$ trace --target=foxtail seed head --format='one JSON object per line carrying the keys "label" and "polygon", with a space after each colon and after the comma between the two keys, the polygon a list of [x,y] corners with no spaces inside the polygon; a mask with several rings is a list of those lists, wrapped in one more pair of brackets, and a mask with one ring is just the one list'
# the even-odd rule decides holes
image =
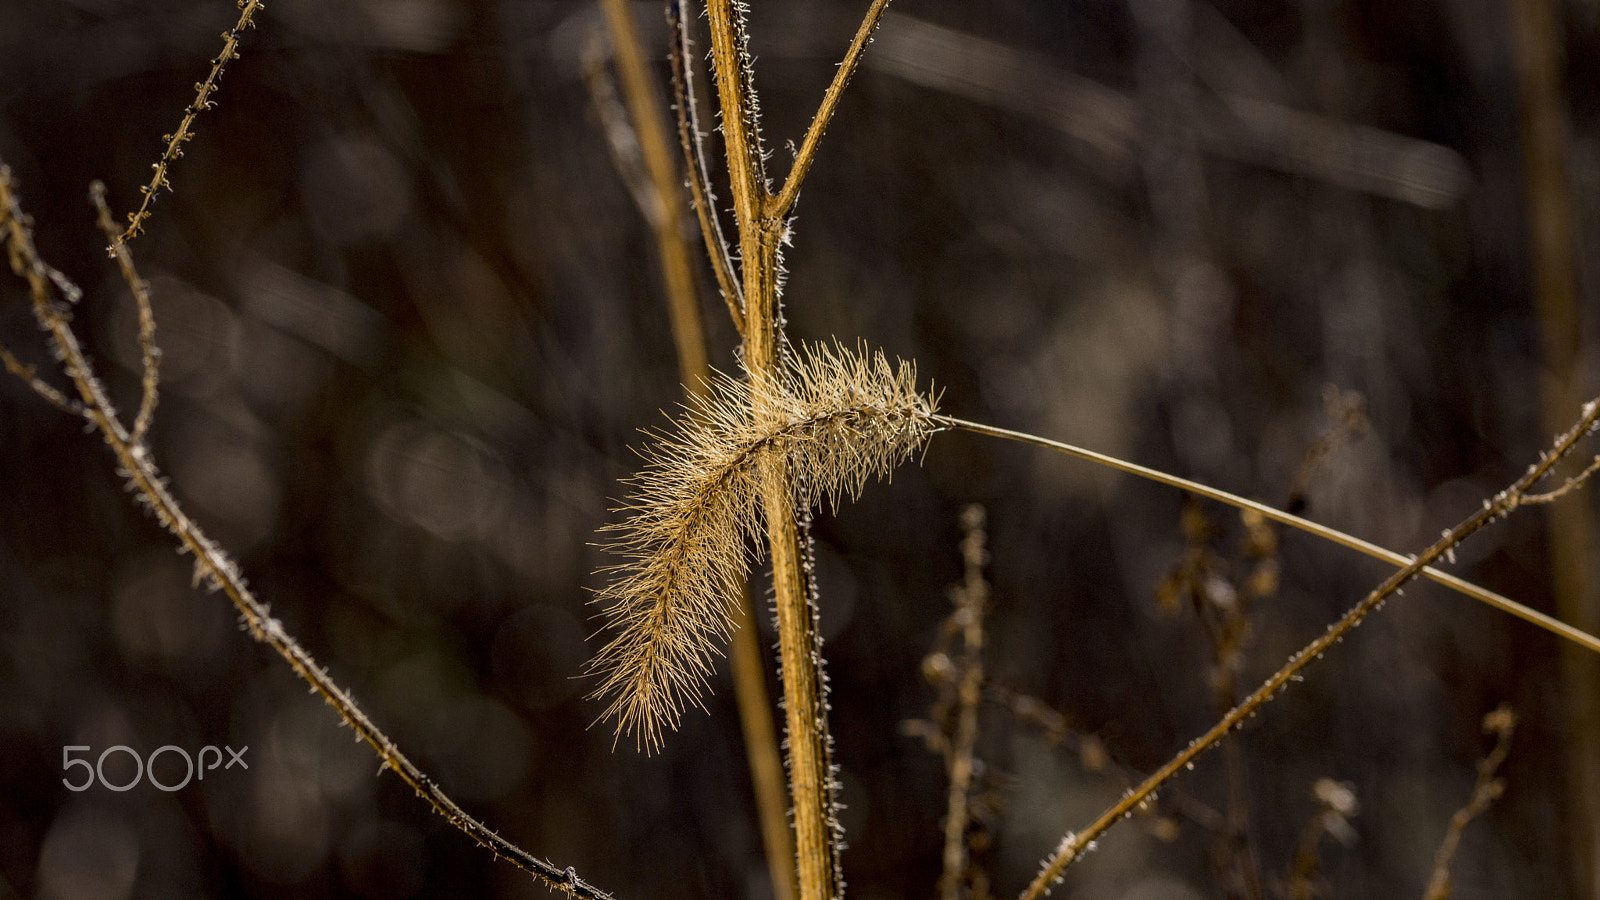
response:
{"label": "foxtail seed head", "polygon": [[672,435],[657,435],[656,445],[644,451],[645,469],[632,481],[633,495],[619,510],[627,519],[607,529],[617,535],[606,549],[622,561],[609,568],[615,579],[596,596],[614,635],[587,667],[601,682],[595,693],[610,700],[603,718],[615,720],[618,734],[631,733],[642,750],[659,749],[663,728],[675,729],[686,705],[703,706],[702,695],[715,658],[733,627],[732,614],[741,598],[749,563],[746,538],[760,537],[759,461],[774,453],[787,459],[797,487],[796,503],[814,506],[824,495],[837,504],[842,496],[856,497],[869,475],[888,476],[895,465],[916,451],[933,431],[934,400],[916,392],[914,365],[902,361],[893,367],[881,353],[853,352],[837,345],[800,351],[782,374],[741,381],[718,374],[706,396],[692,400]]}

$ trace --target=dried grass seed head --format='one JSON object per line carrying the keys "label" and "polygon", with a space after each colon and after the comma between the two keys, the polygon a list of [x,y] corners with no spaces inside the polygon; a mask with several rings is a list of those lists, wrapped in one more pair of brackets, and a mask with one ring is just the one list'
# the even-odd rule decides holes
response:
{"label": "dried grass seed head", "polygon": [[610,568],[616,578],[595,596],[615,634],[588,666],[601,681],[595,695],[609,699],[603,718],[615,721],[618,737],[627,732],[648,752],[660,747],[663,729],[675,729],[686,705],[702,706],[707,679],[730,631],[748,570],[747,539],[760,537],[759,462],[768,454],[783,454],[796,478],[797,502],[809,506],[826,496],[837,505],[842,496],[856,497],[869,475],[887,476],[894,466],[914,453],[934,430],[934,401],[916,391],[914,365],[834,345],[800,350],[781,375],[737,380],[718,374],[706,396],[691,400],[673,435],[658,435],[655,446],[644,451],[645,468],[634,480],[631,498],[619,511],[627,518],[608,529],[617,535],[606,548],[622,561]]}

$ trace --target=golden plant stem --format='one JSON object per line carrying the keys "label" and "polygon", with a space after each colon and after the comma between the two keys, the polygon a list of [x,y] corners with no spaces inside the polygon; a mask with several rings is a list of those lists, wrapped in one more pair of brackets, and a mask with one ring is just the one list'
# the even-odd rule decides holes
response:
{"label": "golden plant stem", "polygon": [[[686,216],[677,169],[673,161],[655,79],[648,70],[629,0],[601,0],[622,88],[623,100],[634,126],[647,171],[661,205],[651,223],[659,249],[681,376],[687,391],[703,397],[710,389],[709,353],[692,274],[690,251],[681,226]],[[765,664],[747,595],[735,608],[731,658],[735,690],[765,852],[776,900],[794,900],[796,889],[793,867],[794,851],[787,820],[782,761],[766,683]]]}
{"label": "golden plant stem", "polygon": [[[788,216],[841,95],[881,17],[887,0],[874,0],[805,137],[802,150],[779,195],[771,194],[765,177],[751,73],[743,37],[742,7],[733,0],[709,0],[707,7],[722,128],[739,239],[744,316],[744,366],[756,385],[751,413],[758,424],[774,419],[778,411],[764,394],[782,375],[777,288],[779,246],[787,228]],[[794,474],[784,459],[773,456],[761,464],[761,488],[773,570],[789,749],[789,776],[794,812],[799,900],[831,900],[840,894],[832,799],[833,790],[819,646],[796,519]]]}
{"label": "golden plant stem", "polygon": [[957,695],[959,710],[955,731],[948,756],[950,785],[948,794],[943,851],[943,869],[939,884],[941,900],[961,900],[962,882],[970,860],[965,832],[970,818],[970,791],[974,768],[974,755],[978,734],[978,710],[982,697],[985,674],[983,668],[984,622],[989,590],[981,572],[987,555],[983,507],[973,504],[963,513],[962,524],[966,532],[962,542],[964,578],[958,602],[962,623],[962,676]]}
{"label": "golden plant stem", "polygon": [[670,55],[680,150],[685,161],[693,204],[709,260],[721,294],[742,341],[745,324],[742,292],[735,277],[729,247],[723,234],[710,184],[693,83],[692,48],[683,0],[668,0],[668,24],[673,37]]}
{"label": "golden plant stem", "polygon": [[319,694],[384,762],[440,815],[480,845],[543,881],[548,887],[587,900],[611,900],[611,895],[582,880],[571,867],[563,870],[514,845],[465,812],[401,752],[344,691],[249,590],[235,563],[185,514],[158,471],[145,445],[134,440],[119,418],[85,356],[65,313],[56,306],[50,295],[51,282],[70,296],[71,292],[38,257],[11,184],[9,168],[0,163],[0,233],[4,234],[12,270],[28,283],[36,320],[49,333],[65,372],[82,398],[83,414],[102,435],[133,491],[195,561],[197,580],[203,580],[229,597],[255,639],[269,645]]}
{"label": "golden plant stem", "polygon": [[678,175],[659,98],[660,92],[646,67],[638,33],[627,0],[599,0],[614,49],[613,57],[621,84],[623,101],[632,121],[642,157],[660,206],[646,211],[659,251],[673,334],[688,387],[710,374],[690,251],[681,229],[687,217]]}
{"label": "golden plant stem", "polygon": [[788,824],[783,765],[766,685],[766,668],[758,630],[747,599],[735,607],[735,630],[732,637],[731,658],[736,696],[758,810],[758,814],[775,900],[794,900],[796,893],[795,872],[790,863],[795,851]]}
{"label": "golden plant stem", "polygon": [[[1160,471],[1072,445],[1025,433],[936,414],[932,420],[942,425],[1058,451],[1243,509],[1252,510],[1271,520],[1309,533],[1399,567],[1409,566],[1414,559],[1345,533],[1243,497]],[[1420,572],[1426,578],[1502,611],[1521,618],[1574,644],[1600,654],[1600,638],[1510,599],[1429,565]],[[1562,488],[1546,496],[1525,498],[1530,501],[1552,499],[1566,488]]]}
{"label": "golden plant stem", "polygon": [[794,509],[794,495],[786,458],[770,453],[762,459],[763,498],[772,561],[788,741],[790,786],[793,801],[797,868],[796,875],[801,900],[830,900],[838,896],[832,841],[832,789],[827,754],[826,710],[822,696],[816,633],[803,568],[799,532]]}
{"label": "golden plant stem", "polygon": [[223,71],[227,63],[239,57],[238,46],[240,37],[244,30],[254,25],[253,17],[262,7],[260,0],[237,0],[241,12],[235,26],[221,35],[224,41],[222,50],[212,61],[212,68],[204,81],[196,84],[196,99],[185,111],[177,129],[163,138],[168,143],[160,160],[152,166],[154,173],[149,183],[140,189],[143,197],[139,210],[129,215],[129,224],[118,239],[125,244],[142,232],[143,225],[150,215],[150,209],[160,189],[172,190],[166,174],[176,159],[182,156],[182,145],[192,137],[192,125],[199,114],[215,105],[210,98],[218,89]]}
{"label": "golden plant stem", "polygon": [[[798,526],[795,516],[793,475],[782,456],[768,456],[761,465],[761,487],[773,575],[789,753],[789,776],[796,843],[796,871],[800,900],[830,900],[837,895],[831,840],[831,775],[826,766],[825,712],[819,693],[817,645],[801,561]],[[759,423],[777,414],[763,386],[781,377],[776,289],[777,252],[782,226],[780,218],[767,215],[769,194],[759,167],[758,135],[754,132],[753,99],[747,95],[748,71],[739,37],[743,27],[731,0],[711,0],[707,5],[726,154],[738,228],[745,311],[744,364],[758,390],[752,395],[752,414]]]}
{"label": "golden plant stem", "polygon": [[[1580,398],[1582,340],[1566,172],[1568,143],[1559,66],[1561,55],[1555,11],[1548,0],[1515,0],[1511,3],[1512,33],[1521,99],[1521,125],[1531,263],[1534,277],[1535,303],[1543,339],[1542,423],[1552,432],[1559,428],[1565,410]],[[1567,711],[1567,775],[1572,798],[1569,826],[1574,884],[1578,898],[1600,898],[1600,660],[1563,647],[1561,665]],[[1590,504],[1555,504],[1548,510],[1547,527],[1555,609],[1560,617],[1586,630],[1600,629],[1600,568],[1596,564],[1596,521]]]}
{"label": "golden plant stem", "polygon": [[809,125],[790,172],[777,196],[770,203],[771,209],[779,215],[786,215],[796,202],[800,188],[815,158],[818,147],[851,78],[861,62],[864,52],[885,13],[889,0],[873,0],[847,52],[826,92],[818,110]]}
{"label": "golden plant stem", "polygon": [[1068,866],[1109,829],[1149,800],[1155,791],[1224,738],[1296,678],[1300,672],[1339,642],[1369,614],[1473,533],[1525,503],[1542,502],[1542,498],[1529,494],[1529,490],[1574,449],[1579,439],[1595,430],[1600,420],[1600,398],[1586,403],[1580,420],[1560,437],[1551,449],[1517,481],[1485,503],[1482,508],[1445,533],[1440,539],[1388,578],[1324,632],[1297,653],[1252,694],[1116,804],[1109,808],[1085,830],[1065,835],[1055,852],[1044,861],[1039,874],[1021,895],[1022,900],[1038,900],[1054,885]]}

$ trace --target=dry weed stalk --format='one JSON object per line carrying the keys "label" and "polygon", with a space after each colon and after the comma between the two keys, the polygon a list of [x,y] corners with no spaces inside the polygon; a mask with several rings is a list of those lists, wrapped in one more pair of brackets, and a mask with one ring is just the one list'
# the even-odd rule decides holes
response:
{"label": "dry weed stalk", "polygon": [[1463,831],[1472,820],[1483,813],[1504,791],[1506,783],[1495,775],[1508,755],[1517,720],[1514,710],[1508,704],[1502,704],[1484,717],[1482,725],[1484,731],[1495,735],[1496,741],[1491,751],[1477,763],[1477,779],[1467,804],[1452,815],[1446,834],[1436,854],[1434,867],[1422,900],[1446,900],[1450,897],[1453,885],[1450,869]]}
{"label": "dry weed stalk", "polygon": [[[113,232],[110,250],[140,307],[144,376],[139,416],[132,430],[123,423],[82,349],[70,321],[70,307],[82,294],[76,286],[40,259],[32,239],[30,220],[22,211],[8,167],[0,161],[0,224],[12,271],[27,283],[34,316],[80,398],[72,402],[25,370],[8,366],[51,402],[82,416],[105,440],[130,491],[179,542],[181,551],[194,557],[195,582],[226,594],[254,638],[272,647],[381,758],[384,766],[391,769],[439,814],[486,849],[542,880],[549,887],[586,900],[610,900],[611,895],[582,880],[572,868],[560,869],[514,845],[465,812],[399,750],[393,742],[270,613],[268,606],[252,594],[234,561],[185,514],[159,472],[143,438],[155,405],[157,353],[145,285],[138,275],[125,242]],[[93,192],[103,228],[109,223],[100,189]],[[8,363],[16,359],[7,351]]]}
{"label": "dry weed stalk", "polygon": [[1041,870],[1022,895],[1023,900],[1037,900],[1059,881],[1065,869],[1109,829],[1147,801],[1163,785],[1226,736],[1295,679],[1297,675],[1416,577],[1431,563],[1443,557],[1472,534],[1524,505],[1547,503],[1566,493],[1594,470],[1592,466],[1554,491],[1542,494],[1530,492],[1562,460],[1571,454],[1579,440],[1600,426],[1600,398],[1585,403],[1580,419],[1520,478],[1492,498],[1484,500],[1482,508],[1445,533],[1440,539],[1380,584],[1368,596],[1297,653],[1253,693],[1217,723],[1081,832],[1066,834],[1053,854],[1042,861]]}
{"label": "dry weed stalk", "polygon": [[[1371,545],[1245,499],[1075,447],[942,415],[915,387],[913,369],[903,362],[896,369],[880,354],[868,358],[826,347],[801,354],[780,380],[752,373],[747,382],[721,377],[712,400],[692,405],[678,435],[645,452],[647,464],[613,550],[627,558],[622,576],[599,597],[618,633],[592,664],[612,700],[606,714],[648,750],[660,746],[662,726],[674,728],[686,704],[698,704],[718,642],[732,626],[727,614],[745,569],[744,538],[756,536],[764,472],[780,466],[800,476],[784,508],[809,508],[825,494],[834,499],[858,492],[869,474],[885,475],[940,428],[957,428],[1026,442],[1100,462],[1241,507],[1258,530],[1265,518],[1337,537],[1338,543],[1363,548]],[[1519,506],[1552,502],[1579,486],[1600,466],[1600,460],[1548,493],[1531,491],[1600,419],[1600,400],[1586,404],[1583,417],[1528,473],[1418,557],[1406,559],[1400,569],[1207,732],[1081,834],[1068,836],[1024,896],[1037,898],[1081,851],[1195,758],[1223,738],[1384,601],[1477,530]],[[748,412],[764,401],[767,415],[755,419]],[[1496,607],[1522,607],[1496,594]],[[1595,637],[1578,632],[1584,646],[1597,646]],[[1379,549],[1377,558],[1400,557]]]}
{"label": "dry weed stalk", "polygon": [[[1010,692],[987,683],[981,657],[990,587],[982,572],[989,560],[984,506],[972,503],[961,512],[963,578],[948,590],[953,609],[941,625],[934,647],[921,662],[924,679],[939,690],[928,719],[901,722],[902,733],[922,739],[929,751],[941,756],[949,782],[939,889],[942,900],[989,897],[988,876],[975,861],[979,843],[987,845],[982,820],[994,812],[990,798],[974,796],[974,781],[981,778],[985,768],[976,755],[980,701],[999,692],[1013,698]],[[1049,737],[1054,744],[1065,737],[1065,718],[1059,718],[1061,734]],[[1017,697],[1018,705],[1038,702]]]}
{"label": "dry weed stalk", "polygon": [[943,900],[960,900],[964,883],[977,896],[987,895],[987,880],[973,868],[966,836],[970,817],[970,789],[975,769],[974,754],[978,733],[978,708],[983,695],[984,675],[982,652],[984,641],[984,618],[989,597],[989,586],[982,573],[988,557],[984,507],[974,504],[964,510],[960,521],[964,532],[961,548],[964,566],[964,581],[953,593],[957,608],[951,624],[959,628],[961,637],[961,677],[956,689],[958,711],[947,761],[950,784],[946,818],[940,891]]}
{"label": "dry weed stalk", "polygon": [[[1216,529],[1193,496],[1187,496],[1180,519],[1187,549],[1158,588],[1158,602],[1165,611],[1176,614],[1185,604],[1193,609],[1210,646],[1213,661],[1207,679],[1214,695],[1217,714],[1225,713],[1237,703],[1237,684],[1253,634],[1251,614],[1256,603],[1276,593],[1278,582],[1277,534],[1264,516],[1250,509],[1239,513],[1245,534],[1240,547],[1244,558],[1237,561],[1241,569],[1248,564],[1248,572],[1235,582],[1229,562],[1210,548]],[[1223,744],[1228,785],[1226,814],[1217,836],[1212,860],[1220,881],[1228,886],[1228,895],[1257,900],[1263,896],[1256,853],[1251,842],[1246,764],[1238,742],[1230,739]]]}
{"label": "dry weed stalk", "polygon": [[114,242],[126,243],[141,234],[157,195],[161,189],[171,191],[172,187],[167,177],[168,170],[182,154],[182,145],[193,137],[193,124],[200,113],[215,107],[215,102],[210,97],[219,89],[221,76],[227,63],[240,57],[238,47],[241,36],[245,30],[254,26],[253,16],[264,7],[260,0],[236,0],[241,15],[232,29],[222,33],[223,47],[217,56],[211,60],[211,69],[204,81],[195,84],[196,98],[186,109],[177,129],[173,133],[163,136],[166,146],[160,159],[152,167],[154,173],[149,183],[140,189],[143,198],[139,209],[128,216],[129,224]]}
{"label": "dry weed stalk", "polygon": [[[780,254],[795,201],[840,99],[884,13],[888,0],[873,0],[812,121],[788,175],[776,194],[770,188],[765,170],[753,69],[747,47],[743,3],[738,0],[708,0],[707,8],[719,109],[738,237],[744,366],[752,386],[746,417],[758,428],[772,428],[782,422],[782,398],[772,393],[784,376],[782,317],[779,300],[782,267]],[[839,830],[827,719],[826,680],[823,674],[808,554],[809,540],[803,540],[800,514],[795,507],[797,470],[783,457],[766,453],[757,463],[761,510],[770,551],[779,642],[800,900],[826,900],[842,895]],[[724,246],[711,248],[712,256],[731,255]]]}
{"label": "dry weed stalk", "polygon": [[1320,778],[1314,783],[1313,792],[1318,801],[1318,809],[1302,829],[1294,859],[1284,886],[1284,892],[1289,900],[1315,900],[1321,889],[1317,878],[1323,865],[1319,845],[1324,834],[1331,835],[1342,844],[1350,846],[1358,837],[1349,820],[1359,814],[1360,804],[1351,785],[1328,778]]}
{"label": "dry weed stalk", "polygon": [[[620,170],[655,237],[682,382],[689,393],[703,396],[710,388],[709,353],[684,225],[685,209],[681,182],[669,148],[671,143],[659,105],[659,90],[647,62],[628,0],[600,0],[623,101],[618,105],[601,61],[586,66],[586,76]],[[794,900],[796,890],[784,771],[766,679],[766,665],[746,590],[736,589],[731,647],[734,686],[774,900]],[[717,220],[708,213],[711,209],[691,85],[692,71],[685,67],[687,32],[675,18],[681,10],[669,3],[668,22],[672,40],[673,73],[678,113],[678,138],[691,171],[690,181],[698,217],[709,247],[719,249],[712,257],[718,283],[736,327],[743,334],[742,306]]]}

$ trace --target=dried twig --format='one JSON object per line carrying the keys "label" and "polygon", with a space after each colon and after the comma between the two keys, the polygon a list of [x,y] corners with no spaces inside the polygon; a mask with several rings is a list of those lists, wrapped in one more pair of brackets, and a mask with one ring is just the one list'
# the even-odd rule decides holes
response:
{"label": "dried twig", "polygon": [[865,49],[879,25],[890,0],[873,0],[848,50],[825,94],[820,106],[808,127],[789,174],[777,195],[768,202],[768,215],[785,216],[791,212],[805,178],[815,158],[817,149],[850,80],[861,63]]}
{"label": "dried twig", "polygon": [[130,250],[113,222],[105,197],[105,185],[96,180],[91,186],[90,195],[98,214],[97,223],[109,240],[108,253],[117,260],[121,274],[135,301],[139,324],[139,343],[141,354],[141,402],[129,437],[132,444],[141,444],[151,422],[159,393],[159,362],[161,353],[155,341],[155,322],[148,283],[140,277],[135,267]]}
{"label": "dried twig", "polygon": [[45,400],[63,411],[76,416],[86,414],[82,404],[70,398],[54,387],[46,383],[37,376],[36,367],[21,362],[10,349],[0,345],[0,361],[8,371],[20,379]]}
{"label": "dried twig", "polygon": [[149,183],[141,188],[143,199],[138,210],[129,215],[129,224],[119,237],[120,241],[126,244],[141,233],[150,213],[150,209],[161,189],[172,190],[167,174],[169,169],[182,154],[182,144],[191,139],[193,123],[200,113],[215,106],[211,97],[219,88],[220,79],[227,63],[239,57],[238,44],[243,32],[254,25],[253,16],[264,7],[260,0],[236,0],[241,13],[235,25],[221,35],[224,41],[222,50],[211,62],[212,67],[205,80],[195,84],[196,98],[186,109],[178,127],[173,133],[163,136],[166,147],[160,160],[152,166],[154,173]]}
{"label": "dried twig", "polygon": [[[101,434],[114,455],[131,492],[180,543],[182,550],[194,557],[196,580],[227,595],[255,639],[269,645],[306,681],[377,754],[439,814],[491,852],[534,875],[551,888],[588,900],[610,900],[610,895],[581,879],[571,867],[563,870],[520,849],[466,813],[408,759],[269,612],[268,607],[251,593],[235,563],[183,512],[147,450],[122,423],[83,352],[67,316],[50,292],[60,285],[59,276],[38,258],[26,217],[21,212],[8,168],[0,163],[0,232],[4,237],[13,271],[27,283],[35,316],[79,394],[86,418]],[[69,285],[68,298],[78,291]]]}
{"label": "dried twig", "polygon": [[945,828],[940,892],[943,900],[960,900],[962,883],[966,880],[970,866],[966,836],[969,820],[969,796],[974,768],[974,750],[978,734],[978,710],[983,694],[984,672],[982,662],[984,635],[983,623],[990,589],[982,574],[988,557],[984,507],[972,504],[964,510],[961,519],[964,535],[961,546],[964,568],[963,584],[954,592],[957,609],[954,622],[959,626],[962,640],[961,679],[956,692],[958,707],[953,738],[947,760],[950,781]]}
{"label": "dried twig", "polygon": [[670,54],[680,147],[687,165],[689,186],[709,259],[721,293],[742,339],[745,329],[745,308],[742,290],[735,275],[729,243],[724,235],[709,177],[693,84],[692,47],[682,0],[673,0],[667,7],[668,25],[674,37]]}
{"label": "dried twig", "polygon": [[1091,844],[1201,754],[1212,747],[1292,681],[1303,670],[1345,636],[1367,616],[1423,572],[1427,565],[1443,556],[1480,529],[1516,509],[1528,496],[1529,490],[1574,449],[1581,438],[1593,431],[1600,420],[1600,399],[1585,404],[1580,420],[1517,481],[1484,503],[1481,509],[1448,531],[1440,539],[1383,582],[1364,599],[1299,652],[1254,693],[1118,803],[1112,806],[1082,832],[1066,834],[1058,847],[1043,863],[1039,874],[1022,894],[1023,900],[1038,900],[1059,880],[1064,870]]}
{"label": "dried twig", "polygon": [[1515,711],[1507,704],[1502,704],[1483,718],[1483,730],[1496,736],[1495,746],[1477,765],[1477,779],[1468,803],[1452,815],[1446,834],[1436,853],[1434,867],[1422,900],[1447,900],[1452,890],[1452,878],[1450,868],[1465,827],[1475,818],[1483,813],[1504,792],[1505,782],[1496,777],[1496,773],[1508,754],[1517,721]]}

